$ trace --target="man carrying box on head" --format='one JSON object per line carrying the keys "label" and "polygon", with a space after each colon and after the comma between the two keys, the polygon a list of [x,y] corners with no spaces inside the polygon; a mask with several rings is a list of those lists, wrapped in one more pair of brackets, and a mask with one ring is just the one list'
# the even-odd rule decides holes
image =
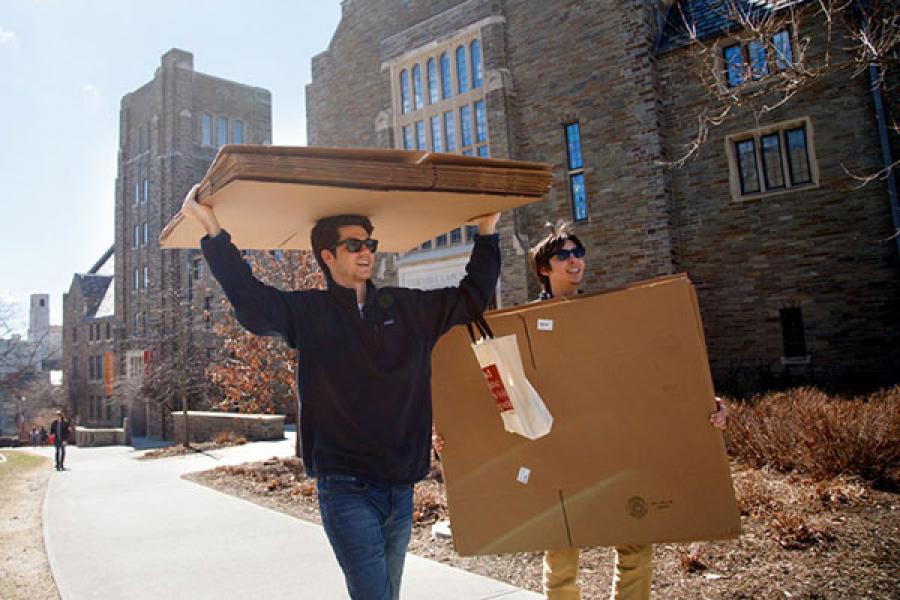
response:
{"label": "man carrying box on head", "polygon": [[374,227],[366,216],[342,215],[319,220],[310,234],[315,258],[326,275],[327,290],[282,291],[258,282],[210,208],[195,201],[197,185],[186,195],[181,212],[200,221],[208,235],[200,243],[213,275],[220,282],[241,324],[256,335],[280,335],[298,354],[298,388],[303,389],[300,416],[303,461],[308,475],[316,477],[322,523],[354,600],[397,600],[412,523],[413,484],[425,477],[429,468],[431,421],[430,353],[438,338],[455,325],[471,321],[463,293],[468,294],[482,310],[493,296],[500,270],[499,238],[494,232],[499,213],[477,219],[479,230],[464,278],[456,288],[426,291],[401,288],[376,288],[370,281],[378,242],[370,237]]}

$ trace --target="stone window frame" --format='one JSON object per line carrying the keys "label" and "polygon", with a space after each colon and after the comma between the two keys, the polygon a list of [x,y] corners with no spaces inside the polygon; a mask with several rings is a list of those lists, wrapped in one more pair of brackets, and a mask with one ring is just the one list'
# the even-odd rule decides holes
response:
{"label": "stone window frame", "polygon": [[[725,136],[725,150],[728,162],[730,191],[733,201],[745,201],[763,197],[767,198],[798,191],[816,189],[822,184],[815,148],[815,133],[810,116],[803,116],[735,134]],[[802,183],[793,183],[791,179],[791,167],[786,145],[785,132],[794,130],[803,127],[806,139],[806,149],[810,181]],[[783,185],[775,187],[767,186],[765,165],[761,148],[761,138],[778,133],[779,140]],[[737,148],[737,143],[753,140],[757,178],[759,182],[759,191],[755,191],[744,193],[742,189]]]}
{"label": "stone window frame", "polygon": [[[490,133],[486,115],[484,126],[485,134],[483,140],[477,141],[476,101],[484,102],[484,112],[487,116],[487,87],[484,65],[484,45],[478,30],[471,30],[416,52],[410,52],[390,65],[389,73],[391,84],[392,110],[394,117],[394,146],[401,149],[405,148],[411,138],[413,149],[427,150],[434,147],[434,138],[431,125],[432,117],[438,117],[441,123],[442,146],[447,152],[448,140],[445,113],[451,112],[454,116],[454,154],[477,156],[480,152],[490,154]],[[472,144],[462,145],[462,124],[460,112],[465,105],[470,107],[471,118]],[[481,81],[479,87],[472,88],[473,76],[471,54],[472,43],[478,41],[481,71]],[[465,48],[464,65],[468,82],[467,92],[459,93],[457,50],[461,46]],[[432,102],[428,78],[428,59],[434,59],[437,71],[438,98],[436,102]],[[445,52],[449,58],[451,79],[450,83],[451,95],[444,99],[442,56]],[[414,66],[418,66],[422,81],[422,107],[416,108],[414,86],[412,73]],[[405,113],[401,85],[402,73],[406,73],[408,84],[408,109]],[[425,148],[418,148],[417,125],[421,121],[424,132]]]}
{"label": "stone window frame", "polygon": [[[741,93],[758,86],[764,79],[788,68],[796,61],[796,50],[799,46],[796,32],[793,27],[786,27],[773,34],[770,38],[763,42],[756,38],[745,36],[728,36],[718,39],[714,45],[716,65],[715,73],[721,88],[732,93]],[[741,82],[732,84],[729,78],[729,65],[725,58],[725,53],[736,46],[740,46],[740,53],[742,69],[741,74]],[[774,37],[786,33],[788,34],[790,56],[787,62],[783,65],[775,47]],[[766,72],[758,76],[755,74],[751,49],[755,45],[763,49],[765,53],[765,64]]]}

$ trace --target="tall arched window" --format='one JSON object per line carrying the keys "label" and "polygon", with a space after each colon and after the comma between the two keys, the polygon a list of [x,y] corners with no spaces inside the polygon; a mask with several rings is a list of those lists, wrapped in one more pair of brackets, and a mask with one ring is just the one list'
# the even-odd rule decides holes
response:
{"label": "tall arched window", "polygon": [[428,92],[429,90],[429,102],[433,104],[437,103],[439,99],[436,62],[433,57],[428,59],[427,64]]}
{"label": "tall arched window", "polygon": [[423,89],[421,70],[420,66],[417,63],[412,70],[414,101],[414,109],[417,110],[424,106]]}
{"label": "tall arched window", "polygon": [[441,77],[442,99],[449,99],[452,95],[452,81],[451,62],[448,54],[445,51],[441,56],[440,60],[441,68]]}
{"label": "tall arched window", "polygon": [[407,114],[410,110],[410,100],[409,79],[407,70],[405,69],[400,72],[401,107],[402,114]]}
{"label": "tall arched window", "polygon": [[466,57],[466,50],[465,46],[461,45],[456,48],[456,61],[457,83],[457,93],[461,94],[467,92],[469,88],[468,83],[468,73]]}
{"label": "tall arched window", "polygon": [[472,89],[477,88],[482,86],[483,82],[483,71],[480,44],[477,39],[471,42],[470,47],[470,54],[472,77]]}

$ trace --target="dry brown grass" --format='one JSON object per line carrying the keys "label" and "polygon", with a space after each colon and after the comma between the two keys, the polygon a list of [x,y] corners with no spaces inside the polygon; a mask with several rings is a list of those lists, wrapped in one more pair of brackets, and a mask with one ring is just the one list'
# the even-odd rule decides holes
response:
{"label": "dry brown grass", "polygon": [[765,467],[781,472],[797,472],[822,480],[845,474],[854,474],[888,487],[896,487],[896,477],[900,469],[900,385],[868,396],[849,398],[832,396],[813,388],[801,388],[755,397],[746,402],[732,403],[732,414],[725,436],[728,451],[731,456],[758,468]]}

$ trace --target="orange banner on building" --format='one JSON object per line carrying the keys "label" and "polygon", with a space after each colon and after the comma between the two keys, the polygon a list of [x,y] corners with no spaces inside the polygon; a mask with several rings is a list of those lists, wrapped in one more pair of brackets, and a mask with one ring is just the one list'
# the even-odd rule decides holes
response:
{"label": "orange banner on building", "polygon": [[112,396],[114,376],[114,354],[111,350],[106,352],[104,352],[103,359],[104,387],[104,393],[106,397]]}

